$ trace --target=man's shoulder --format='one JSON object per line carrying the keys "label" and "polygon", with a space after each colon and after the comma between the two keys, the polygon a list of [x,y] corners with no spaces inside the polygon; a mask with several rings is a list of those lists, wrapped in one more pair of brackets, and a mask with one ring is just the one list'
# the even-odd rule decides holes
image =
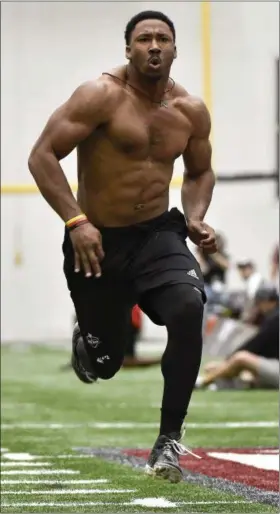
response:
{"label": "man's shoulder", "polygon": [[107,71],[105,71],[100,75],[96,81],[96,83],[100,87],[106,90],[107,94],[114,97],[119,96],[123,93],[126,80],[125,73],[125,69],[126,67],[122,65]]}
{"label": "man's shoulder", "polygon": [[[86,81],[79,85],[75,91],[75,95],[84,101],[89,103],[97,98],[105,102],[118,100],[122,92],[121,83],[121,66],[109,72],[105,72],[101,75],[95,79],[91,79]],[[117,80],[119,77],[119,81]]]}
{"label": "man's shoulder", "polygon": [[176,83],[174,87],[174,96],[179,100],[180,100],[181,105],[189,112],[194,112],[192,113],[201,112],[203,113],[208,112],[208,110],[205,103],[201,98],[190,93],[182,86],[180,84]]}
{"label": "man's shoulder", "polygon": [[174,88],[174,94],[177,100],[176,101],[179,106],[181,111],[186,115],[191,122],[194,128],[195,132],[198,130],[204,132],[204,126],[207,133],[211,124],[210,115],[207,107],[204,101],[200,97],[190,94],[182,85],[176,84]]}

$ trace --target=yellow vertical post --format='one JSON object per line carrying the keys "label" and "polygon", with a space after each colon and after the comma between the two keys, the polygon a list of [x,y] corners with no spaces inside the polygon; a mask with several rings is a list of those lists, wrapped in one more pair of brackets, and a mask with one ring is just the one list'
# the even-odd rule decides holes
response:
{"label": "yellow vertical post", "polygon": [[211,118],[212,122],[211,139],[212,147],[213,145],[213,109],[212,86],[212,70],[211,47],[211,1],[203,1],[200,3],[201,7],[201,31],[202,65],[203,98],[210,113]]}

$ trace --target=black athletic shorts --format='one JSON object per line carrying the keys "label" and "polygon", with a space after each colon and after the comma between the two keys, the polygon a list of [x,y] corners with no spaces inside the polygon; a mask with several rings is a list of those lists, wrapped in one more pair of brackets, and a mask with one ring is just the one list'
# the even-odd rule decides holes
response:
{"label": "black athletic shorts", "polygon": [[160,326],[165,324],[161,318],[160,312],[156,312],[150,300],[156,290],[162,289],[176,284],[188,284],[201,291],[204,303],[206,299],[204,291],[203,277],[198,263],[186,245],[187,228],[184,216],[178,209],[174,208],[156,218],[128,227],[106,228],[99,228],[102,235],[102,243],[105,255],[101,264],[102,274],[100,278],[91,277],[86,279],[83,271],[74,273],[74,255],[71,240],[67,229],[63,243],[64,263],[64,271],[82,333],[94,333],[91,324],[100,325],[99,332],[104,330],[104,323],[119,330],[125,322],[130,323],[131,317],[131,308],[137,303],[153,322]]}

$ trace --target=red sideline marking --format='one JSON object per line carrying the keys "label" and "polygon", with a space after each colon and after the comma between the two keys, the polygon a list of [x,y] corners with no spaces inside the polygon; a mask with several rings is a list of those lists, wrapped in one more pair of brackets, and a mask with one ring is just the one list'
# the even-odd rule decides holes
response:
{"label": "red sideline marking", "polygon": [[[211,477],[227,479],[233,482],[241,483],[250,486],[270,491],[279,491],[279,473],[276,471],[259,469],[252,466],[211,457],[206,453],[210,452],[252,454],[263,454],[267,455],[268,448],[263,449],[231,448],[212,448],[204,449],[192,449],[193,452],[202,457],[202,459],[197,459],[191,455],[180,457],[181,466],[185,469]],[[146,459],[148,458],[150,451],[133,449],[123,450],[124,453]],[[273,451],[277,448],[271,448]]]}

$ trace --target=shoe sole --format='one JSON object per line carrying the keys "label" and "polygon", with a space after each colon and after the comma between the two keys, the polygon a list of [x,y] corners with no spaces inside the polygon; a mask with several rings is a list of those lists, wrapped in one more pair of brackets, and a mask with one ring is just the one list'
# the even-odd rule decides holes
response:
{"label": "shoe sole", "polygon": [[182,481],[183,477],[182,471],[178,468],[174,466],[171,466],[167,464],[158,464],[153,467],[153,468],[147,465],[145,469],[145,473],[150,476],[151,476],[167,480],[172,483],[177,483],[181,481]]}

